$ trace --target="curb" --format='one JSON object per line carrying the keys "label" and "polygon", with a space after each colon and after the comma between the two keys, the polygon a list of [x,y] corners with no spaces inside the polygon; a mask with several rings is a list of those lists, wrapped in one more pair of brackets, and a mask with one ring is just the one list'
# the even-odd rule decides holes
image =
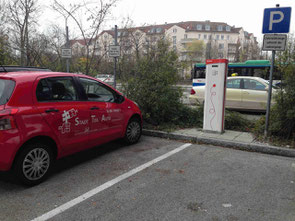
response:
{"label": "curb", "polygon": [[241,150],[253,152],[257,152],[267,154],[294,158],[295,156],[295,150],[279,147],[275,146],[258,144],[252,143],[239,142],[227,140],[218,139],[210,138],[205,138],[185,135],[173,132],[170,133],[161,131],[149,130],[143,129],[142,131],[143,135],[151,136],[155,137],[166,138],[176,140],[183,140],[191,142],[199,143],[204,144],[210,144],[216,146],[220,146]]}

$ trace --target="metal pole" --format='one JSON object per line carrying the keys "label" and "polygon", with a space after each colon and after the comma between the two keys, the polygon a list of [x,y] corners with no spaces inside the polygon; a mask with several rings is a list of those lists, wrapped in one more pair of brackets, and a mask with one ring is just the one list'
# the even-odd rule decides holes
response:
{"label": "metal pole", "polygon": [[[114,85],[113,85],[116,90],[116,71],[117,61],[117,57],[114,57]],[[116,47],[117,45],[117,37],[118,33],[117,29],[117,25],[115,25],[115,34],[114,38],[115,42],[114,41],[115,45]]]}
{"label": "metal pole", "polygon": [[273,74],[274,67],[275,57],[275,52],[273,49],[272,54],[272,59],[270,72],[269,83],[268,95],[267,106],[266,114],[265,129],[264,133],[265,139],[268,135],[269,120],[270,110],[271,103],[272,91]]}
{"label": "metal pole", "polygon": [[[268,97],[267,104],[266,117],[265,126],[264,137],[266,138],[268,135],[269,123],[270,109],[271,105],[272,89],[273,75],[275,59],[275,50],[272,50],[272,58],[270,74],[269,81]],[[276,4],[276,8],[279,8],[280,6],[280,4]]]}
{"label": "metal pole", "polygon": [[[66,26],[66,46],[69,50],[70,47],[69,38],[69,33],[67,23]],[[69,62],[69,58],[67,58],[66,61],[66,72],[70,73],[69,72],[69,67],[70,69],[69,65],[70,67]]]}

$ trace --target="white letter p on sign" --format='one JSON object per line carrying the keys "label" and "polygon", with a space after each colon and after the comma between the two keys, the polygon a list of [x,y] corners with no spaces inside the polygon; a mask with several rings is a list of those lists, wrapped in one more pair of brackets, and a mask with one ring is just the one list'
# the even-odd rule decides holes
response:
{"label": "white letter p on sign", "polygon": [[[279,11],[271,11],[270,14],[269,30],[270,31],[272,31],[273,25],[273,23],[277,23],[281,22],[284,18],[284,16],[283,12]],[[279,19],[276,19],[275,21],[274,16],[276,15],[280,15]]]}

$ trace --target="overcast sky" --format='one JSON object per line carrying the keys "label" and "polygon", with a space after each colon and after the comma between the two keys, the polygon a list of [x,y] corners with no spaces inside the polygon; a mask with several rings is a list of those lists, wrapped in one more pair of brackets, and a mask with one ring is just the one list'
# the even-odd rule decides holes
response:
{"label": "overcast sky", "polygon": [[[291,24],[291,32],[295,33],[295,0],[243,0],[190,0],[182,0],[178,1],[168,0],[120,0],[116,7],[112,9],[113,18],[109,20],[105,28],[110,29],[116,24],[119,26],[124,18],[130,17],[137,26],[152,24],[158,24],[171,23],[185,21],[202,21],[209,20],[213,22],[224,22],[232,26],[238,27],[242,27],[247,31],[254,34],[261,43],[263,37],[262,30],[263,12],[265,8],[274,8],[278,3],[282,7],[292,7]],[[51,19],[55,17],[61,20],[61,24],[64,24],[63,19],[54,14],[47,9],[45,15],[50,14],[50,16],[45,18]],[[60,0],[66,3],[70,0]],[[80,1],[78,0],[72,0],[69,2]]]}

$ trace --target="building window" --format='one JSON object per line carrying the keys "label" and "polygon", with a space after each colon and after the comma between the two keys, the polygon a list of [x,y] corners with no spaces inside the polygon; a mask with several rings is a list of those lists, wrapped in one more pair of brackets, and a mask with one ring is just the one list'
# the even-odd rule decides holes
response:
{"label": "building window", "polygon": [[207,35],[205,33],[204,35],[204,39],[207,39]]}
{"label": "building window", "polygon": [[205,28],[206,31],[210,31],[210,25],[206,25]]}
{"label": "building window", "polygon": [[230,40],[230,36],[228,34],[227,36],[227,40]]}
{"label": "building window", "polygon": [[218,53],[218,57],[221,58],[223,58],[223,53]]}
{"label": "building window", "polygon": [[177,38],[175,37],[177,36],[173,36],[172,39],[173,45],[176,45]]}
{"label": "building window", "polygon": [[201,24],[197,24],[196,28],[197,26],[197,30],[202,30],[202,25]]}
{"label": "building window", "polygon": [[219,40],[219,35],[216,35],[216,40]]}
{"label": "building window", "polygon": [[212,38],[212,35],[209,35],[209,40],[213,39]]}
{"label": "building window", "polygon": [[188,38],[187,34],[184,34],[184,39],[187,39]]}
{"label": "building window", "polygon": [[219,49],[224,49],[224,44],[219,44]]}
{"label": "building window", "polygon": [[223,31],[223,26],[222,25],[218,25],[217,28],[218,31]]}
{"label": "building window", "polygon": [[161,33],[162,32],[162,28],[156,28],[156,33]]}
{"label": "building window", "polygon": [[221,35],[221,40],[224,40],[224,35]]}
{"label": "building window", "polygon": [[177,33],[177,29],[175,27],[173,30],[173,33]]}
{"label": "building window", "polygon": [[201,39],[201,34],[199,34],[198,37],[198,39]]}
{"label": "building window", "polygon": [[230,26],[226,26],[226,31],[229,31],[227,32],[231,31],[231,27]]}

